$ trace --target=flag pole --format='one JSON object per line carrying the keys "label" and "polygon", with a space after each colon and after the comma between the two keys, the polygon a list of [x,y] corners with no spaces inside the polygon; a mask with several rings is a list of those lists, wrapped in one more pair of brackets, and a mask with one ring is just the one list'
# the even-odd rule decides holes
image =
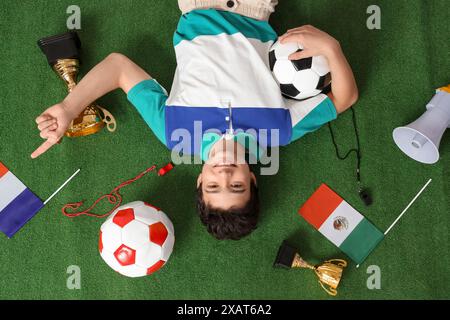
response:
{"label": "flag pole", "polygon": [[398,217],[386,231],[384,234],[386,236],[397,223],[417,199],[428,186],[432,181],[432,179],[429,179],[428,181],[418,193],[412,200]]}
{"label": "flag pole", "polygon": [[54,198],[68,183],[80,173],[81,169],[78,169],[71,177],[52,194],[44,203],[44,206]]}
{"label": "flag pole", "polygon": [[[428,181],[422,188],[418,193],[407,206],[403,211],[392,224],[386,231],[384,234],[385,237],[398,222],[406,212],[412,205],[428,186],[432,181],[432,179],[429,179]],[[358,268],[359,268],[360,265],[359,264],[355,267]]]}

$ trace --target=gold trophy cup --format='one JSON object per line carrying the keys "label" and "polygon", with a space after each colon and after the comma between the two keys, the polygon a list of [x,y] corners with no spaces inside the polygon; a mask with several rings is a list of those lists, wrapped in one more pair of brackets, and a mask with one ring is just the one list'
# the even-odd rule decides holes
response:
{"label": "gold trophy cup", "polygon": [[321,264],[314,266],[304,261],[296,249],[291,247],[285,240],[281,246],[280,246],[274,266],[288,269],[297,268],[309,269],[313,270],[319,279],[319,282],[323,289],[331,296],[336,296],[338,287],[343,273],[343,269],[347,266],[347,261],[340,259],[336,259],[328,260]]}
{"label": "gold trophy cup", "polygon": [[[45,38],[38,41],[39,46],[46,56],[51,67],[66,84],[70,93],[75,88],[80,67],[79,50],[81,46],[80,40],[76,32],[69,32],[64,34]],[[111,113],[94,102],[88,106],[77,118],[73,120],[65,135],[68,137],[79,137],[91,135],[97,133],[106,126],[109,132],[114,132],[116,129],[116,121],[114,117]]]}

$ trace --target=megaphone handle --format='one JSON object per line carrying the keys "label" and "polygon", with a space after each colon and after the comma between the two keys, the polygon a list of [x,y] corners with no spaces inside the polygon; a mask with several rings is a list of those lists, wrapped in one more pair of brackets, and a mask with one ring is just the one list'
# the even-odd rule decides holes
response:
{"label": "megaphone handle", "polygon": [[446,91],[438,91],[432,99],[426,106],[427,110],[436,109],[434,108],[438,109],[443,112],[443,116],[446,116],[449,120],[447,126],[449,129],[450,125],[450,93]]}

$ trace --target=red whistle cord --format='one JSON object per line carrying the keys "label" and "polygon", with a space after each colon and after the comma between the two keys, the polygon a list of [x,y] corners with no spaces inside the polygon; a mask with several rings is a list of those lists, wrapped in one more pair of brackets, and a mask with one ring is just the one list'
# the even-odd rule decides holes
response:
{"label": "red whistle cord", "polygon": [[[68,210],[73,211],[78,210],[82,205],[83,207],[84,202],[71,203],[66,205],[62,208],[62,212],[66,217],[73,218],[85,215],[90,217],[103,218],[107,217],[112,214],[115,210],[121,206],[123,199],[119,190],[131,184],[140,179],[148,173],[155,170],[157,166],[152,166],[154,167],[149,168],[134,178],[126,181],[121,184],[114,189],[111,193],[104,195],[96,200],[89,208],[81,212],[75,212],[69,213]],[[91,212],[92,209],[96,207],[97,204],[105,198],[107,198],[110,204],[115,205],[115,207],[107,213],[102,215],[96,214]]]}

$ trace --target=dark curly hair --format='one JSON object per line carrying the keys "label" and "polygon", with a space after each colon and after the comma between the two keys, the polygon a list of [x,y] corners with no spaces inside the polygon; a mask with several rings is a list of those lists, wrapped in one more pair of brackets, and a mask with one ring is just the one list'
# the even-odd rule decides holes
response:
{"label": "dark curly hair", "polygon": [[250,192],[251,194],[250,199],[243,208],[232,208],[229,210],[223,210],[211,207],[204,202],[203,197],[202,185],[201,184],[197,190],[197,209],[201,221],[206,227],[209,233],[219,240],[238,240],[248,235],[257,228],[257,224],[259,215],[259,200],[258,189],[255,183],[252,182]]}

